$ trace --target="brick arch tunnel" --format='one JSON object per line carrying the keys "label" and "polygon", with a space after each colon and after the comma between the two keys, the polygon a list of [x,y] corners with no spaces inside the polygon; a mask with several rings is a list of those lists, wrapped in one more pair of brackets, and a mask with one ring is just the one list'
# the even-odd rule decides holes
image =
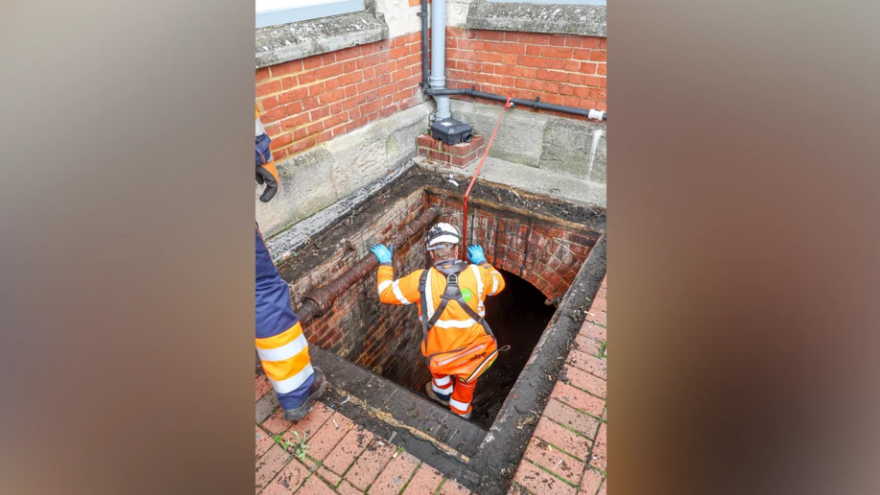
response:
{"label": "brick arch tunnel", "polygon": [[[591,237],[592,232],[580,233],[559,228],[558,222],[542,221],[536,218],[502,210],[493,205],[468,206],[468,243],[482,245],[488,261],[503,274],[506,284],[505,291],[486,300],[486,318],[501,346],[510,345],[511,349],[498,358],[491,373],[485,373],[478,382],[474,398],[474,422],[487,427],[493,422],[504,401],[525,366],[553,315],[559,302],[569,289],[599,236]],[[462,223],[462,203],[434,197],[429,203],[442,207],[441,220],[460,227]]]}
{"label": "brick arch tunnel", "polygon": [[[496,206],[478,203],[469,205],[468,233],[466,237],[469,243],[481,243],[488,260],[494,266],[527,281],[551,301],[558,302],[571,286],[577,274],[599,237],[598,233],[587,231],[577,232],[578,226],[572,224],[569,229],[561,229],[558,220],[551,221],[524,215],[518,212],[506,211]],[[462,223],[462,202],[432,196],[428,202],[439,206],[443,209],[442,220],[460,227]]]}

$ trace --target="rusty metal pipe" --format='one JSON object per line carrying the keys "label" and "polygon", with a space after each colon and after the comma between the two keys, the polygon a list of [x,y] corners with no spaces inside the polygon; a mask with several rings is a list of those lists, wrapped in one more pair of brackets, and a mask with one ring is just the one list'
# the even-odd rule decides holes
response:
{"label": "rusty metal pipe", "polygon": [[[342,293],[367,274],[380,263],[374,255],[369,254],[331,282],[317,289],[303,297],[303,304],[294,310],[301,324],[305,324],[313,318],[325,314]],[[440,208],[433,207],[428,209],[413,221],[405,226],[388,240],[388,244],[401,245],[421,231],[431,225],[440,215]]]}

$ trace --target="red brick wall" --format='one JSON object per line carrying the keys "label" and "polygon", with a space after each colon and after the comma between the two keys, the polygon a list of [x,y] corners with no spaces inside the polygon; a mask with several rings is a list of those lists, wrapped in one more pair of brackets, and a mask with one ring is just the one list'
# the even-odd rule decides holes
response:
{"label": "red brick wall", "polygon": [[[488,260],[494,266],[525,279],[551,300],[563,296],[571,285],[597,239],[584,234],[562,229],[556,225],[536,219],[487,211],[469,204],[468,239],[479,239]],[[428,195],[428,203],[439,205],[449,212],[440,218],[460,227],[462,203]]]}
{"label": "red brick wall", "polygon": [[[421,330],[415,305],[403,306],[381,304],[377,297],[377,267],[342,294],[326,315],[312,319],[303,329],[310,343],[330,351],[360,366],[373,371],[416,391],[431,378],[420,354]],[[295,307],[301,304],[303,296],[338,276],[364,256],[369,255],[368,248],[378,242],[384,242],[398,229],[411,222],[427,208],[423,192],[419,191],[389,206],[380,219],[362,227],[358,233],[349,239],[357,251],[347,255],[339,251],[330,256],[320,265],[291,285],[291,296]],[[426,266],[426,251],[421,241],[424,235],[422,231],[405,244],[394,246],[394,259],[395,275],[400,276]]]}
{"label": "red brick wall", "polygon": [[477,86],[477,90],[526,99],[540,97],[541,101],[587,109],[607,110],[606,38],[565,35],[558,35],[447,28],[447,86],[457,88]]}
{"label": "red brick wall", "polygon": [[347,133],[379,118],[385,117],[425,101],[418,84],[421,80],[421,34],[417,32],[390,40],[386,40],[262,68],[256,70],[256,97],[262,120],[268,134],[272,139],[272,152],[277,161],[315,146],[334,137]]}
{"label": "red brick wall", "polygon": [[[271,66],[256,70],[256,97],[262,120],[272,141],[272,151],[276,160],[281,160],[394,113],[427,100],[418,87],[421,77],[421,32],[416,32],[395,38]],[[475,87],[479,90],[526,99],[538,97],[543,101],[589,109],[606,110],[606,38],[447,28],[447,87]]]}

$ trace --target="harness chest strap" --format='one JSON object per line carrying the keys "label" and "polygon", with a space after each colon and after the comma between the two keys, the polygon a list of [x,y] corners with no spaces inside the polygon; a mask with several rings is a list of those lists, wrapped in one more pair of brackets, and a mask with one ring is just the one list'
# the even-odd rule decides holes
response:
{"label": "harness chest strap", "polygon": [[[445,310],[451,300],[455,300],[463,310],[467,313],[469,317],[476,321],[486,330],[487,334],[497,341],[490,327],[483,317],[476,312],[464,301],[458,282],[458,274],[462,272],[467,265],[463,263],[458,263],[445,274],[447,278],[447,285],[439,305],[432,316],[428,319],[426,289],[426,283],[428,274],[428,270],[423,271],[420,277],[419,282],[420,301],[422,317],[423,337],[426,347],[427,345],[427,333],[429,329],[434,327],[440,316]],[[457,349],[448,352],[454,352],[462,349]]]}

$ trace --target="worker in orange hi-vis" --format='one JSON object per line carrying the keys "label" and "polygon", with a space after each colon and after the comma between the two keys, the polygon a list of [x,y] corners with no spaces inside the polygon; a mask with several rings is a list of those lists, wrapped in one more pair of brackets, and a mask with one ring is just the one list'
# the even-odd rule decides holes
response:
{"label": "worker in orange hi-vis", "polygon": [[380,262],[378,270],[378,289],[380,301],[387,304],[419,304],[419,315],[423,330],[421,350],[434,379],[425,387],[429,397],[449,407],[454,413],[467,419],[471,417],[473,396],[477,378],[494,362],[500,349],[485,318],[484,298],[500,293],[506,287],[503,277],[486,259],[482,247],[476,245],[468,248],[468,257],[472,265],[459,259],[459,245],[462,239],[458,229],[447,223],[438,223],[427,232],[426,246],[431,256],[433,268],[417,270],[397,280],[393,278],[392,250],[380,243],[370,249]]}

